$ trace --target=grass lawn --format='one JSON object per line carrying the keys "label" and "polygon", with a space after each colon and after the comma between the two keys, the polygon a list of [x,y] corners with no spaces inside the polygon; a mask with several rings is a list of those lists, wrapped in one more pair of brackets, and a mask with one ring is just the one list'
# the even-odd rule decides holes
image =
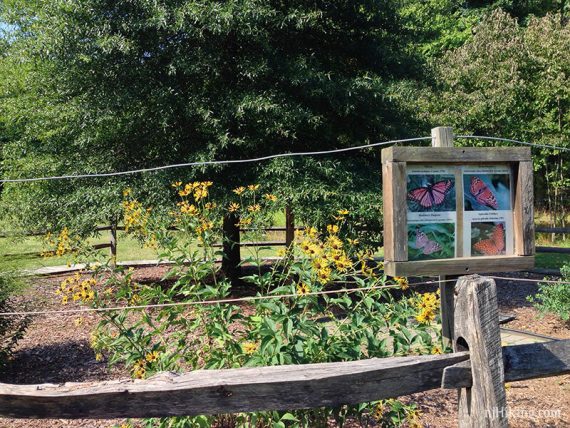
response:
{"label": "grass lawn", "polygon": [[[71,260],[67,257],[49,257],[45,258],[40,256],[41,251],[45,249],[43,246],[42,237],[18,237],[16,238],[0,238],[0,271],[9,271],[25,269],[34,269],[49,266],[65,265]],[[119,261],[157,259],[157,254],[155,250],[141,247],[138,241],[134,240],[123,232],[119,232],[117,238],[117,257]],[[109,242],[108,234],[104,231],[101,236],[102,237],[89,239],[89,244],[95,244]],[[98,250],[103,254],[109,254],[109,248]]]}
{"label": "grass lawn", "polygon": [[[70,259],[64,257],[55,257],[43,258],[39,254],[43,249],[41,237],[19,237],[15,238],[0,238],[0,271],[11,271],[25,269],[33,269],[49,266],[66,265]],[[148,248],[142,248],[138,242],[123,232],[118,232],[117,242],[118,261],[151,260],[158,258],[156,251]],[[538,253],[536,257],[536,267],[552,269],[559,268],[565,263],[570,263],[570,254]],[[276,257],[281,246],[276,246],[258,250],[261,257]],[[284,241],[284,232],[269,232],[265,239],[269,241]],[[244,247],[241,250],[242,258],[254,257],[256,251],[254,247]],[[90,244],[108,242],[107,232],[103,232],[99,238],[89,239]],[[570,246],[570,242],[566,241],[556,243],[561,246]],[[109,249],[101,249],[102,254],[108,254]],[[375,255],[382,256],[383,252],[381,248]]]}

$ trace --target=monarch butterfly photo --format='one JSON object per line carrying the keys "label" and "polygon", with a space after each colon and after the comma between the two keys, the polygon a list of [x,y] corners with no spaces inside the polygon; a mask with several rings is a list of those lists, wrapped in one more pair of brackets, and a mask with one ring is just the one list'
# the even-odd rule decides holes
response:
{"label": "monarch butterfly photo", "polygon": [[450,258],[455,257],[455,225],[452,223],[435,223],[422,225],[414,224],[408,224],[408,258],[410,261],[415,260],[424,260]]}
{"label": "monarch butterfly photo", "polygon": [[466,211],[511,210],[510,181],[509,174],[465,174],[463,178],[464,182],[464,206]]}
{"label": "monarch butterfly photo", "polygon": [[408,174],[407,189],[408,210],[411,212],[418,212],[455,211],[456,207],[455,178],[453,175],[422,175]]}
{"label": "monarch butterfly photo", "polygon": [[504,255],[506,247],[505,230],[505,222],[479,222],[471,224],[471,235],[472,255],[477,256],[489,256]]}

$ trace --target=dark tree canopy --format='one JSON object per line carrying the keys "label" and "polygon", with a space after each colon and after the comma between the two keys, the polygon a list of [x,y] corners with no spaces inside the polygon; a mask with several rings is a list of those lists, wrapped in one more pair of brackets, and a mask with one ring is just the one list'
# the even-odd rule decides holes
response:
{"label": "dark tree canopy", "polygon": [[[246,0],[212,1],[170,0],[160,2],[145,0],[49,0],[27,6],[25,2],[14,3],[6,15],[18,28],[16,39],[2,65],[2,73],[12,74],[12,81],[3,81],[2,123],[12,137],[4,148],[4,175],[9,177],[96,171],[105,172],[189,161],[235,159],[292,151],[323,150],[363,144],[415,132],[419,128],[413,111],[409,111],[402,89],[421,78],[421,60],[409,50],[409,38],[392,1],[268,1]],[[76,213],[80,207],[91,222],[97,221],[89,202],[113,200],[117,185],[117,180],[77,181],[63,185],[56,183],[39,184],[4,194],[27,203],[32,221],[55,221],[54,203]],[[261,165],[187,170],[136,178],[138,187],[149,190],[175,177],[187,178],[199,174],[231,187],[262,176],[271,178],[272,162]],[[328,158],[313,164],[310,173],[318,183],[326,182]],[[367,176],[366,154],[360,153],[331,161],[363,162],[355,173]],[[336,178],[351,184],[355,179],[344,176]],[[279,180],[279,185],[286,189],[289,183]],[[295,162],[302,168],[305,160]]]}

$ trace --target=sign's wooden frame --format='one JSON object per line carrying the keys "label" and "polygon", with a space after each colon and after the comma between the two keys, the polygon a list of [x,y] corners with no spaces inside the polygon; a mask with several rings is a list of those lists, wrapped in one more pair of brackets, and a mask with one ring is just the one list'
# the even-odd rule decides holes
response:
{"label": "sign's wooden frame", "polygon": [[[533,169],[530,148],[464,148],[442,147],[394,147],[382,150],[382,165],[384,209],[384,266],[386,274],[393,276],[424,275],[453,275],[524,270],[534,267],[534,251]],[[514,181],[512,187],[514,194],[513,216],[514,246],[514,255],[498,256],[464,257],[448,259],[408,261],[407,207],[406,170],[408,164],[428,164],[481,165],[508,164],[512,169]]]}

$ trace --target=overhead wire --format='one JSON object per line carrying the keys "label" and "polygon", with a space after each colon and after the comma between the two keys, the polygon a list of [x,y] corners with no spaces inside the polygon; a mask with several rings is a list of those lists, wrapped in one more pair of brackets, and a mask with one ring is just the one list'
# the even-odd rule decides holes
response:
{"label": "overhead wire", "polygon": [[[337,153],[341,153],[369,148],[394,144],[428,140],[433,140],[431,136],[419,137],[391,140],[351,147],[336,149],[319,151],[303,152],[294,152],[277,154],[245,159],[201,161],[182,163],[123,171],[100,173],[70,174],[65,175],[22,178],[15,178],[1,179],[0,183],[20,183],[55,180],[69,179],[98,178],[120,176],[187,167],[236,164],[259,162],[272,159],[291,157],[328,155]],[[552,145],[531,143],[518,140],[499,137],[495,137],[471,135],[456,135],[455,138],[487,140],[508,142],[527,146],[559,150],[562,151],[570,151],[570,148]]]}
{"label": "overhead wire", "polygon": [[0,180],[0,183],[15,183],[70,179],[105,177],[119,176],[158,171],[177,168],[198,166],[217,165],[236,164],[258,162],[273,159],[280,158],[304,156],[316,156],[333,154],[365,149],[367,148],[402,143],[426,140],[430,140],[433,138],[428,136],[385,141],[358,146],[323,151],[301,152],[291,152],[246,159],[202,161],[174,164],[140,169],[103,173],[79,174],[73,174],[57,176],[5,179]]}

